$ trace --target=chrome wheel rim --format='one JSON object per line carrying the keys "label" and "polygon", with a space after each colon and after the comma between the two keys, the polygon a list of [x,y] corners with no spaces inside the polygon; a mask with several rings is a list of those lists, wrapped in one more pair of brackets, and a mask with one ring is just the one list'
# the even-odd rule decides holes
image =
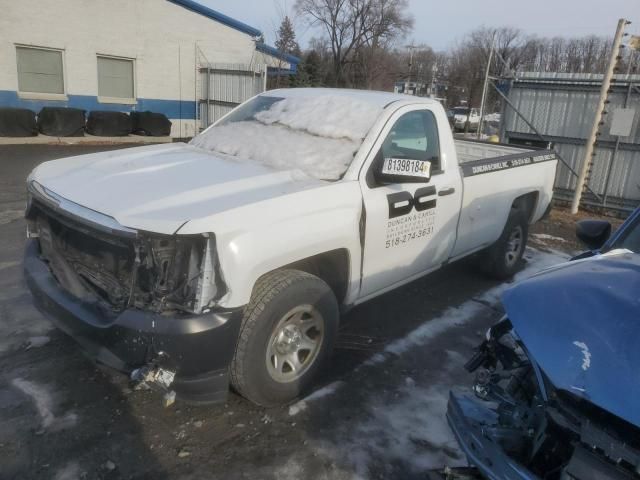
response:
{"label": "chrome wheel rim", "polygon": [[298,380],[309,368],[314,362],[321,348],[324,336],[324,320],[318,311],[310,305],[302,305],[294,308],[286,313],[278,322],[272,333],[268,343],[266,355],[266,364],[269,374],[274,381],[281,383],[288,383]]}
{"label": "chrome wheel rim", "polygon": [[519,260],[524,242],[523,241],[523,231],[521,226],[516,226],[511,232],[508,240],[506,249],[505,258],[507,266],[511,267]]}

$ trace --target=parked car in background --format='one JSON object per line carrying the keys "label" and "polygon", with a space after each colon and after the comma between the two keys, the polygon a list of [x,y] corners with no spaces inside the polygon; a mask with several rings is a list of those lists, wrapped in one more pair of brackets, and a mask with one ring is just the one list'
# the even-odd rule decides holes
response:
{"label": "parked car in background", "polygon": [[37,306],[97,360],[146,380],[156,380],[186,400],[205,402],[224,400],[230,382],[237,391],[259,405],[287,403],[305,391],[329,355],[341,312],[466,256],[480,252],[485,270],[500,279],[515,273],[526,244],[529,225],[542,217],[550,203],[557,162],[555,152],[453,139],[442,105],[434,100],[377,92],[313,89],[271,90],[247,101],[188,143],[152,146],[73,157],[40,164],[27,179],[30,198],[27,213],[30,238],[25,260],[25,275]]}
{"label": "parked car in background", "polygon": [[472,108],[461,106],[463,107],[456,107],[453,109],[454,119],[454,129],[457,131],[463,131],[467,129],[466,125],[468,124],[468,131],[476,131],[480,121],[480,116],[478,108]]}
{"label": "parked car in background", "polygon": [[611,225],[605,221],[583,221],[577,225],[577,234],[592,250],[570,262],[551,268],[509,289],[503,297],[506,316],[488,331],[486,337],[464,368],[477,374],[472,393],[451,393],[447,415],[450,426],[470,463],[476,466],[483,476],[490,479],[631,479],[640,477],[640,352],[638,345],[640,333],[640,212],[639,208],[609,240]]}

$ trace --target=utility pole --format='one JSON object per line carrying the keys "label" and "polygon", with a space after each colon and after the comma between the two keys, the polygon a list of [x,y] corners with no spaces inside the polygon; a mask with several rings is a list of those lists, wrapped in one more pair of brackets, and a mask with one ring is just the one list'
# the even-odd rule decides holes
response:
{"label": "utility pole", "polygon": [[430,90],[430,94],[431,98],[436,98],[437,96],[437,77],[438,71],[437,60],[435,60],[433,65],[432,68],[432,73]]}
{"label": "utility pole", "polygon": [[605,111],[609,91],[615,68],[619,58],[621,43],[625,26],[632,23],[624,19],[619,19],[617,28],[607,69],[603,78],[599,100],[596,109],[596,113],[592,128],[586,144],[585,152],[582,166],[573,197],[571,208],[571,214],[577,214],[579,207],[581,198],[587,182],[595,154],[595,146],[600,127],[604,124],[603,117],[607,112]]}
{"label": "utility pole", "polygon": [[412,43],[411,45],[407,45],[406,48],[409,49],[410,54],[409,65],[409,71],[407,81],[408,85],[411,81],[411,76],[413,63],[413,59],[414,51],[417,47]]}
{"label": "utility pole", "polygon": [[482,126],[484,119],[484,112],[487,94],[488,86],[488,82],[490,73],[490,69],[493,57],[494,49],[494,43],[493,38],[486,68],[485,73],[480,109],[480,114],[479,123],[477,129],[477,137],[479,140],[481,136]]}

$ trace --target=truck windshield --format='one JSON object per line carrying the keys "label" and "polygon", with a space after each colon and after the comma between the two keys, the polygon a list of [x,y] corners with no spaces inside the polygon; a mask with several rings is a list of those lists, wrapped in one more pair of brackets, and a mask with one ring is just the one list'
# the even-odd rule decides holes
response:
{"label": "truck windshield", "polygon": [[259,113],[270,109],[272,105],[285,99],[284,98],[272,96],[259,96],[233,110],[228,116],[221,121],[218,125],[224,125],[235,122],[248,121],[254,120],[256,115]]}
{"label": "truck windshield", "polygon": [[195,146],[242,160],[257,162],[272,168],[283,170],[299,170],[312,177],[323,180],[338,180],[343,176],[361,145],[366,135],[382,110],[379,106],[347,95],[329,94],[284,97],[260,95],[239,107],[221,121],[194,138],[190,143]]}

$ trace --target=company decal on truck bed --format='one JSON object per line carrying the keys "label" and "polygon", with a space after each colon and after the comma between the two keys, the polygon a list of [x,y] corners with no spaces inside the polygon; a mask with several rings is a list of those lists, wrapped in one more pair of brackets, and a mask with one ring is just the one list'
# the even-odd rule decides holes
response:
{"label": "company decal on truck bed", "polygon": [[518,167],[542,162],[556,160],[557,158],[554,152],[546,150],[532,155],[525,156],[522,154],[517,154],[500,157],[498,159],[492,158],[481,160],[473,161],[462,164],[462,172],[465,177]]}
{"label": "company decal on truck bed", "polygon": [[418,239],[426,239],[432,236],[434,231],[436,207],[437,200],[427,198],[436,194],[434,185],[417,189],[414,195],[406,191],[394,193],[387,195],[389,211],[389,218],[386,231],[385,248],[391,248],[401,246]]}

